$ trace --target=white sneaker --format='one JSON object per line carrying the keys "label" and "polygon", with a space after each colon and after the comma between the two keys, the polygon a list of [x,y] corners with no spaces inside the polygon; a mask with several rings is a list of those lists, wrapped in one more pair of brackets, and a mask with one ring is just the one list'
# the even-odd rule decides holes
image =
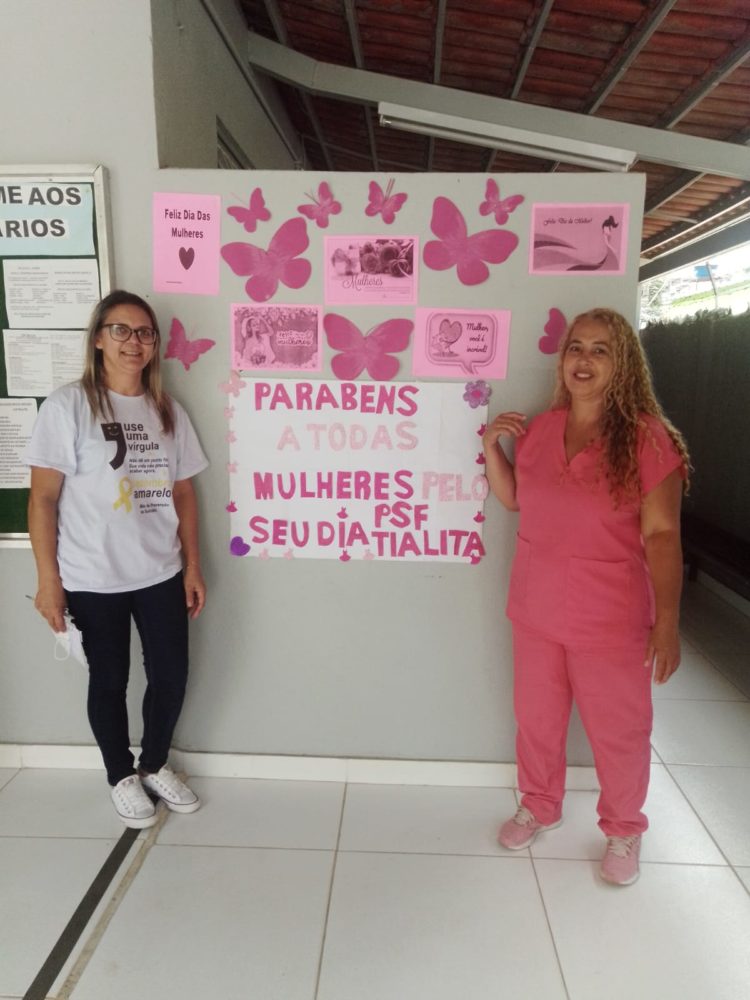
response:
{"label": "white sneaker", "polygon": [[166,764],[157,773],[141,774],[141,782],[146,789],[163,800],[170,810],[181,813],[191,813],[197,810],[201,804],[198,797]]}
{"label": "white sneaker", "polygon": [[127,827],[139,829],[153,826],[157,819],[154,804],[146,794],[137,775],[131,775],[118,782],[111,790],[111,797],[118,815]]}

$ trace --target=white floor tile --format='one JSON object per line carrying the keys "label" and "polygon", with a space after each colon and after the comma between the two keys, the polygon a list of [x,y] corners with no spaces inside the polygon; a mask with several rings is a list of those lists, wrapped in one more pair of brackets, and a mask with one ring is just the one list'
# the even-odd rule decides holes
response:
{"label": "white floor tile", "polygon": [[662,700],[655,705],[654,725],[652,739],[653,746],[666,764],[696,764],[750,767],[750,702],[676,701]]}
{"label": "white floor tile", "polygon": [[158,837],[159,844],[322,849],[335,850],[340,822],[344,785],[339,783],[241,779],[193,778],[188,782],[202,800],[201,808],[195,813],[187,815],[170,814]]}
{"label": "white floor tile", "polygon": [[250,1000],[313,1000],[332,868],[332,853],[318,851],[260,850],[235,848],[170,847],[156,845],[149,853],[141,871],[116,912],[73,994],[76,1000],[131,1000],[135,997],[163,1000]]}
{"label": "white floor tile", "polygon": [[360,854],[340,854],[337,864],[317,1000],[458,1000],[496,1000],[500,996],[562,1000],[565,994],[530,861],[526,858]]}
{"label": "white floor tile", "polygon": [[26,992],[115,843],[107,840],[34,838],[30,837],[2,837],[0,841],[0,894],[2,918],[2,940],[0,944],[0,995],[20,997]]}
{"label": "white floor tile", "polygon": [[608,886],[597,879],[594,866],[587,862],[540,860],[535,864],[570,997],[575,1000],[631,1000],[635,998],[671,1000],[736,1000],[747,997],[750,986],[750,898],[729,868],[644,864],[639,882],[627,888]]}
{"label": "white floor tile", "polygon": [[497,845],[496,835],[500,824],[518,808],[512,789],[464,787],[348,785],[339,849],[349,851],[382,851],[400,853],[428,853],[496,856],[505,852]]}
{"label": "white floor tile", "polygon": [[[651,861],[686,864],[726,865],[726,861],[716,846],[676,784],[662,765],[652,765],[648,798],[644,810],[649,819],[649,828],[643,838],[641,857],[644,861]],[[530,849],[534,858],[585,859],[599,862],[604,850],[606,837],[597,827],[598,817],[595,809],[599,793],[583,792],[568,792],[565,797],[563,826],[540,835]]]}
{"label": "white floor tile", "polygon": [[736,768],[671,766],[670,771],[677,783],[700,816],[703,822],[732,865],[750,865],[750,768]]}
{"label": "white floor tile", "polygon": [[653,696],[655,701],[679,699],[694,700],[739,701],[747,701],[745,695],[723,675],[714,666],[705,656],[691,648],[683,648],[681,664],[666,684],[653,686]]}
{"label": "white floor tile", "polygon": [[13,768],[0,768],[0,788],[4,787],[13,777],[19,773],[19,769]]}
{"label": "white floor tile", "polygon": [[17,776],[0,790],[0,836],[120,838],[125,828],[115,813],[104,773],[100,771],[49,769],[22,769]]}
{"label": "white floor tile", "polygon": [[750,867],[739,867],[735,869],[736,873],[750,892]]}

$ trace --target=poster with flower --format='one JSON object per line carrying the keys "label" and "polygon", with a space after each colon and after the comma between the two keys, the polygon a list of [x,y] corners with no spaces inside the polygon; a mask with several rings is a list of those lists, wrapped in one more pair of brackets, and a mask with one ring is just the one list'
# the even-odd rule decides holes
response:
{"label": "poster with flower", "polygon": [[417,300],[418,239],[413,236],[374,237],[370,236],[327,237],[324,242],[325,299],[327,304],[415,304]]}

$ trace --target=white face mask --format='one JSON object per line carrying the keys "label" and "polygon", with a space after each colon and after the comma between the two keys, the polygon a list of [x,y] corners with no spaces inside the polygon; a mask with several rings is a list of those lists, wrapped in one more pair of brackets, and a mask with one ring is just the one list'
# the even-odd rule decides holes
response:
{"label": "white face mask", "polygon": [[55,633],[54,659],[59,661],[67,660],[71,656],[85,666],[88,666],[83,648],[81,633],[73,623],[70,616],[66,611],[65,615],[66,631]]}

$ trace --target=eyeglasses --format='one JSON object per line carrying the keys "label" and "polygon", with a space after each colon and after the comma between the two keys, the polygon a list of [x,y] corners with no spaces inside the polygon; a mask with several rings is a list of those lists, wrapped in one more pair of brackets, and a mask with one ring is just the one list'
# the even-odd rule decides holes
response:
{"label": "eyeglasses", "polygon": [[132,328],[128,325],[123,323],[110,323],[102,324],[102,328],[109,329],[110,335],[115,341],[122,342],[127,342],[134,333],[137,339],[141,344],[150,345],[154,343],[158,335],[156,330],[150,327],[145,327]]}

